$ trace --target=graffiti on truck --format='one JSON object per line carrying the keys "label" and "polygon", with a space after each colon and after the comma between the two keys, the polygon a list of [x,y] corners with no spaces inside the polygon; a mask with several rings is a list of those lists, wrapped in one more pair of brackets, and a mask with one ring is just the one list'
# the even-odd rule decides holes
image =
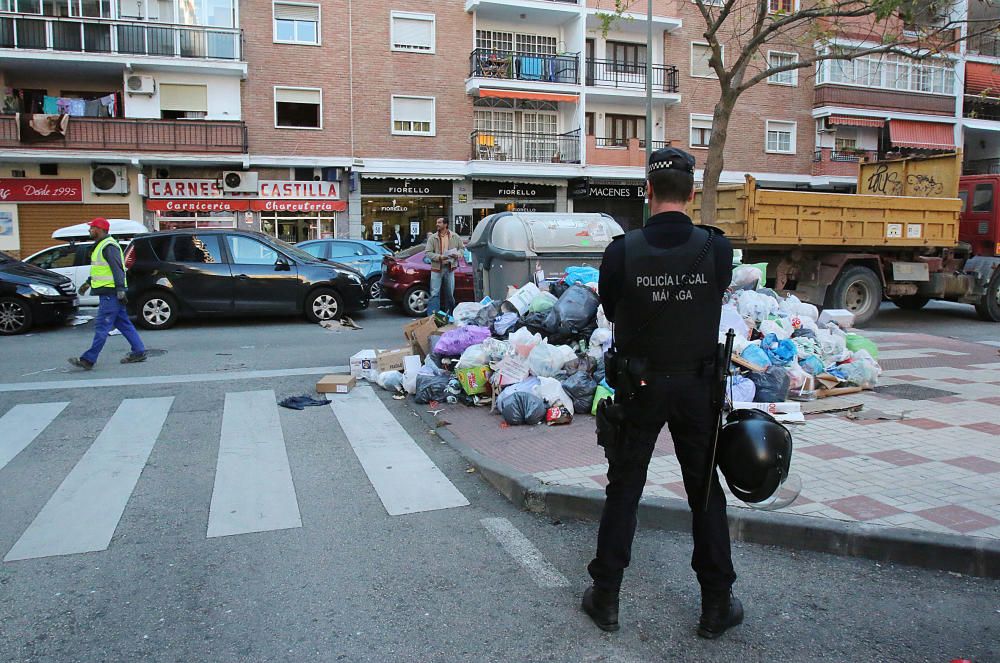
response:
{"label": "graffiti on truck", "polygon": [[917,196],[940,196],[943,191],[943,183],[937,181],[932,175],[912,174],[907,176],[907,183],[910,195]]}
{"label": "graffiti on truck", "polygon": [[895,171],[889,171],[888,165],[884,164],[880,164],[867,180],[867,189],[872,193],[897,196],[902,194],[903,185],[899,178],[899,173]]}

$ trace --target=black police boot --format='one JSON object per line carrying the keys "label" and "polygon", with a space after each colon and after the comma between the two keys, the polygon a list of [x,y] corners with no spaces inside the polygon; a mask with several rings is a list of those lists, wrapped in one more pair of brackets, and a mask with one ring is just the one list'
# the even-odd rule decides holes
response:
{"label": "black police boot", "polygon": [[606,590],[592,586],[587,588],[583,596],[581,607],[600,629],[611,632],[618,631],[620,627],[618,619],[619,613],[619,592],[615,590]]}
{"label": "black police boot", "polygon": [[744,613],[741,601],[729,592],[702,592],[702,612],[697,632],[699,636],[709,639],[714,639],[720,636],[727,630],[742,623],[744,618]]}

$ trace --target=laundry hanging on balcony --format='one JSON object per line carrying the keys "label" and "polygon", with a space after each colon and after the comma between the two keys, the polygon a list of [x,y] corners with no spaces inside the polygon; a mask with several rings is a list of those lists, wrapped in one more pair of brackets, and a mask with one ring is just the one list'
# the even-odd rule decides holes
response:
{"label": "laundry hanging on balcony", "polygon": [[115,94],[109,94],[102,97],[88,100],[80,98],[55,97],[47,95],[43,97],[43,114],[63,114],[76,117],[115,117],[117,101]]}
{"label": "laundry hanging on balcony", "polygon": [[35,143],[61,140],[65,139],[70,116],[63,114],[27,114],[17,113],[17,123],[19,130],[19,140],[23,143]]}

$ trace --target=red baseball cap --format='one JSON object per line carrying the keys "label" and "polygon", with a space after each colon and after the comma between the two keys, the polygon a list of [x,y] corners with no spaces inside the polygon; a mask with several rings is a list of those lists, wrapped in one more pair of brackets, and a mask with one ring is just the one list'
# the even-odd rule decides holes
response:
{"label": "red baseball cap", "polygon": [[87,226],[98,228],[103,230],[107,233],[110,229],[110,225],[107,219],[103,218],[95,218],[89,222]]}

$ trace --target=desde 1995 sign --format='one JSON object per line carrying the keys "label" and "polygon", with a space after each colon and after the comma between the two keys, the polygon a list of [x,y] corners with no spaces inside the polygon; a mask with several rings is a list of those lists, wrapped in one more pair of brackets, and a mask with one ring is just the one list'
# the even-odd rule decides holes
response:
{"label": "desde 1995 sign", "polygon": [[37,202],[81,202],[83,198],[83,188],[81,179],[4,178],[0,178],[0,203]]}

